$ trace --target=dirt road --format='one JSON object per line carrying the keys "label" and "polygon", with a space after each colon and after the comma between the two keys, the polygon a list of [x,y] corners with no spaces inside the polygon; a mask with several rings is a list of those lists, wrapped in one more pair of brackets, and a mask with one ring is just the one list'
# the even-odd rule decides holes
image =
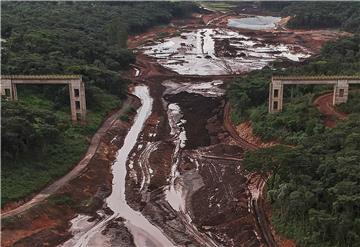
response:
{"label": "dirt road", "polygon": [[317,107],[320,112],[321,113],[325,116],[324,123],[326,127],[332,128],[336,127],[336,120],[339,119],[346,119],[347,115],[336,110],[336,109],[333,105],[333,93],[327,93],[317,97],[314,101],[314,103]]}
{"label": "dirt road", "polygon": [[224,111],[224,118],[223,123],[224,121],[224,126],[229,133],[236,142],[242,147],[246,150],[254,150],[258,148],[257,146],[248,142],[244,139],[240,137],[237,133],[236,129],[231,120],[230,111],[230,105],[228,102],[225,106]]}

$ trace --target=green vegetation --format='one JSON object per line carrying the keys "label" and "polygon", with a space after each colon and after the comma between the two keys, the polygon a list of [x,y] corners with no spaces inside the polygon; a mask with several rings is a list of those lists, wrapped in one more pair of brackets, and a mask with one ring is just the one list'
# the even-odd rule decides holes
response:
{"label": "green vegetation", "polygon": [[86,150],[88,143],[87,137],[93,134],[99,126],[107,113],[106,109],[112,109],[120,105],[120,101],[118,97],[108,94],[102,93],[104,100],[102,103],[104,110],[89,110],[87,114],[88,122],[84,126],[72,124],[70,118],[70,111],[69,107],[65,107],[55,110],[54,102],[46,98],[41,94],[34,92],[30,93],[24,92],[20,97],[19,102],[2,102],[2,184],[2,203],[20,199],[38,190],[53,180],[66,173],[73,165],[77,163]]}
{"label": "green vegetation", "polygon": [[360,35],[354,35],[356,36],[343,38],[335,42],[329,43],[324,46],[321,53],[318,57],[311,59],[301,66],[296,66],[290,67],[283,71],[280,64],[275,63],[271,66],[258,71],[254,71],[243,77],[237,78],[231,85],[228,91],[228,96],[233,108],[232,116],[234,121],[237,122],[247,119],[253,122],[254,133],[266,140],[278,139],[288,144],[297,144],[301,139],[323,130],[321,122],[322,117],[315,108],[312,103],[314,95],[329,89],[331,89],[325,86],[289,86],[285,87],[284,98],[284,111],[278,114],[270,115],[267,113],[268,85],[271,79],[271,75],[347,75],[360,75],[360,48],[358,45],[360,42]]}
{"label": "green vegetation", "polygon": [[38,191],[53,180],[65,174],[81,157],[88,145],[89,137],[94,133],[108,113],[113,109],[119,107],[126,96],[128,81],[122,77],[122,72],[128,69],[130,64],[135,62],[135,56],[126,46],[128,34],[139,33],[155,25],[166,24],[173,18],[187,16],[197,9],[197,5],[190,3],[154,2],[148,3],[136,2],[2,2],[1,37],[6,40],[2,43],[1,69],[3,74],[81,74],[86,85],[87,123],[83,125],[71,124],[68,89],[61,86],[24,86],[18,88],[19,102],[2,102],[1,122],[2,140],[2,173],[1,177],[2,199],[2,206],[9,201],[18,200]]}
{"label": "green vegetation", "polygon": [[48,200],[51,204],[58,205],[63,205],[74,206],[75,202],[71,197],[71,196],[65,193],[66,194],[59,194],[53,195],[48,198]]}
{"label": "green vegetation", "polygon": [[317,133],[322,133],[324,129],[324,126],[321,121],[321,115],[313,104],[313,98],[311,94],[308,94],[297,98],[284,105],[284,111],[280,114],[268,114],[268,107],[263,106],[253,109],[250,118],[254,125],[252,125],[254,134],[261,136],[266,141],[281,139],[284,143],[293,144],[299,143],[304,137],[313,135]]}
{"label": "green vegetation", "polygon": [[[285,103],[283,112],[276,114],[267,114],[268,84],[272,75],[360,75],[360,35],[355,35],[327,44],[322,50],[320,55],[302,64],[295,66],[291,66],[283,70],[281,63],[277,62],[259,71],[255,71],[234,81],[228,91],[228,96],[233,108],[232,116],[238,121],[251,120],[254,129],[254,133],[267,140],[277,139],[285,144],[291,144],[291,147],[282,145],[246,153],[244,163],[244,168],[249,171],[259,171],[265,175],[273,174],[267,184],[268,196],[272,204],[273,223],[278,232],[296,241],[299,246],[357,246],[360,241],[360,191],[359,187],[360,175],[360,98],[359,92],[351,92],[348,103],[339,106],[339,110],[350,113],[349,118],[345,121],[338,121],[336,128],[330,129],[323,126],[321,115],[312,104],[315,95],[330,89],[322,86],[287,86],[284,95]],[[356,90],[355,85],[350,88]]]}
{"label": "green vegetation", "polygon": [[352,92],[349,95],[349,100],[347,104],[342,104],[336,108],[340,111],[346,113],[360,112],[360,91],[356,90],[358,91]]}
{"label": "green vegetation", "polygon": [[360,2],[331,2],[327,1],[325,2],[263,2],[259,3],[260,7],[269,10],[279,12],[280,15],[285,16],[294,16],[288,23],[288,26],[292,28],[341,28],[347,31],[354,31],[352,32],[360,31]]}
{"label": "green vegetation", "polygon": [[216,11],[230,11],[236,7],[236,6],[237,5],[232,2],[202,2],[201,5],[208,9]]}
{"label": "green vegetation", "polygon": [[[277,146],[246,153],[244,169],[260,171],[266,174],[272,171],[272,176],[268,183],[268,197],[272,204],[274,220],[273,221],[278,231],[296,240],[299,246],[356,246],[360,241],[359,229],[360,215],[360,190],[359,186],[360,172],[360,112],[352,114],[348,120],[338,124],[337,128],[322,131],[306,137],[299,141],[297,147],[293,148],[282,146]],[[353,103],[349,101],[349,106]]]}

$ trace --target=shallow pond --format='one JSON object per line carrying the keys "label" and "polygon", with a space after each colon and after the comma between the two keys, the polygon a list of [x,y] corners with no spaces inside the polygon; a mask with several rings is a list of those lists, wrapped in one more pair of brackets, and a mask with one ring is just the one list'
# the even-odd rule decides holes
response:
{"label": "shallow pond", "polygon": [[229,19],[228,22],[228,26],[231,27],[248,29],[257,30],[263,30],[275,28],[277,22],[281,21],[281,17],[265,16],[256,16],[252,17],[240,18]]}

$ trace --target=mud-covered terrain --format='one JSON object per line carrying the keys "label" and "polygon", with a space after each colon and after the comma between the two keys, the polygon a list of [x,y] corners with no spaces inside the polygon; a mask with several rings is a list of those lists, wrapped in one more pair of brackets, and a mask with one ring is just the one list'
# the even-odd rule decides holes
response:
{"label": "mud-covered terrain", "polygon": [[[247,179],[241,173],[240,165],[243,152],[242,148],[236,145],[222,144],[228,137],[222,125],[224,99],[221,81],[201,82],[193,82],[190,87],[188,83],[164,81],[165,89],[163,95],[163,112],[168,114],[170,133],[163,138],[155,139],[157,133],[150,133],[145,128],[128,163],[128,182],[127,195],[128,203],[141,211],[152,222],[162,228],[177,245],[194,246],[213,246],[226,245],[243,246],[244,244],[257,245],[259,241],[256,235],[256,224],[251,210],[248,203],[250,193],[247,188]],[[168,179],[162,183],[158,178],[165,175]],[[170,167],[170,173],[164,174],[158,169],[167,171]]]}
{"label": "mud-covered terrain", "polygon": [[[255,149],[258,145],[247,143],[232,127],[226,103],[225,91],[228,81],[234,77],[252,70],[262,68],[277,59],[285,61],[298,62],[316,53],[324,42],[339,37],[339,33],[328,31],[310,31],[272,30],[248,30],[226,26],[230,15],[224,14],[210,14],[198,16],[188,21],[173,23],[172,27],[157,28],[146,33],[129,38],[129,46],[137,51],[137,60],[128,76],[133,82],[132,91],[142,102],[125,138],[123,129],[117,133],[116,128],[110,129],[107,144],[117,149],[110,151],[98,149],[111,154],[113,161],[110,176],[109,164],[112,159],[106,159],[106,173],[99,173],[107,186],[103,191],[97,181],[96,189],[87,185],[96,174],[97,169],[84,171],[81,179],[77,178],[66,187],[69,191],[73,186],[78,188],[79,198],[88,198],[83,195],[89,190],[98,197],[96,207],[79,210],[77,216],[72,210],[62,224],[61,235],[51,234],[40,236],[38,232],[29,233],[21,240],[24,246],[43,238],[43,243],[36,246],[55,245],[60,243],[64,246],[217,246],[276,246],[266,210],[262,191],[266,180],[256,174],[246,174],[242,169],[242,159],[245,151]],[[93,160],[101,165],[101,157]],[[18,232],[14,226],[8,233]],[[58,240],[49,242],[50,237]]]}
{"label": "mud-covered terrain", "polygon": [[[164,99],[168,102],[175,104],[180,108],[183,116],[184,121],[183,125],[185,130],[186,136],[186,144],[184,148],[189,149],[193,149],[197,147],[203,146],[207,146],[213,143],[217,142],[216,136],[214,132],[218,126],[212,124],[212,128],[208,125],[208,121],[212,120],[212,122],[218,120],[218,125],[222,123],[217,118],[219,114],[221,103],[221,99],[208,97],[203,96],[199,94],[195,94],[184,92],[179,93],[171,95],[165,95]],[[208,131],[210,131],[215,135],[210,136]]]}
{"label": "mud-covered terrain", "polygon": [[154,44],[148,44],[143,47],[144,53],[157,58],[160,64],[181,74],[213,75],[232,74],[238,74],[263,67],[270,62],[276,59],[283,58],[296,61],[310,56],[310,52],[302,46],[296,45],[289,45],[282,43],[277,43],[262,39],[241,34],[239,31],[222,28],[202,28],[193,30],[187,30],[183,32],[178,36],[173,37],[159,41]]}

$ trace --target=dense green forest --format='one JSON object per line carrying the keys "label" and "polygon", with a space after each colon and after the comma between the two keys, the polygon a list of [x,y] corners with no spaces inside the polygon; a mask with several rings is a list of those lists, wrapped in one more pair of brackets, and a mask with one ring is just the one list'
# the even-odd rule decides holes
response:
{"label": "dense green forest", "polygon": [[290,20],[287,25],[292,28],[305,28],[309,29],[318,28],[340,28],[344,30],[353,32],[360,31],[360,2],[332,2],[328,1],[312,2],[292,2],[280,1],[278,2],[266,1],[264,2],[259,2],[259,7],[269,10],[278,12],[281,16],[294,16]]}
{"label": "dense green forest", "polygon": [[[299,141],[297,146],[293,148],[279,145],[271,148],[261,149],[246,154],[244,168],[250,171],[260,171],[265,175],[271,172],[272,176],[267,185],[268,198],[272,204],[272,219],[278,231],[296,240],[299,246],[357,246],[360,242],[360,188],[359,184],[360,176],[360,114],[359,93],[353,95],[344,107],[351,109],[349,119],[340,123],[333,129],[324,128],[313,131],[312,135],[307,135]],[[312,121],[308,118],[307,122]]]}
{"label": "dense green forest", "polygon": [[2,41],[1,62],[2,74],[81,74],[86,85],[87,115],[87,123],[83,125],[72,124],[70,120],[70,109],[67,88],[60,86],[18,86],[19,102],[2,102],[1,120],[2,162],[1,186],[2,190],[2,206],[7,202],[20,199],[42,188],[52,180],[66,173],[80,158],[86,149],[89,137],[94,133],[106,115],[115,108],[119,107],[126,96],[128,81],[122,77],[122,71],[128,70],[130,64],[135,62],[135,56],[126,46],[128,34],[140,33],[153,26],[168,23],[172,18],[184,17],[197,9],[196,5],[191,3],[153,2],[46,2],[1,2],[2,12],[1,33]]}
{"label": "dense green forest", "polygon": [[360,242],[360,102],[360,94],[355,86],[350,87],[356,91],[351,92],[348,103],[339,106],[339,110],[349,113],[348,120],[338,121],[336,128],[330,129],[323,126],[323,117],[313,105],[313,99],[320,93],[332,89],[325,86],[289,86],[285,88],[284,97],[285,103],[283,112],[275,114],[268,114],[267,104],[268,94],[268,84],[271,79],[271,75],[360,75],[360,35],[355,35],[326,44],[319,55],[299,65],[287,67],[284,71],[282,62],[276,62],[261,70],[252,72],[233,81],[228,91],[228,97],[233,108],[232,117],[237,122],[251,120],[254,132],[265,140],[275,140],[291,146],[280,145],[246,153],[244,163],[244,168],[249,171],[260,171],[266,176],[271,173],[271,177],[267,184],[268,197],[272,205],[272,219],[275,227],[278,232],[296,241],[299,246],[358,246]]}

